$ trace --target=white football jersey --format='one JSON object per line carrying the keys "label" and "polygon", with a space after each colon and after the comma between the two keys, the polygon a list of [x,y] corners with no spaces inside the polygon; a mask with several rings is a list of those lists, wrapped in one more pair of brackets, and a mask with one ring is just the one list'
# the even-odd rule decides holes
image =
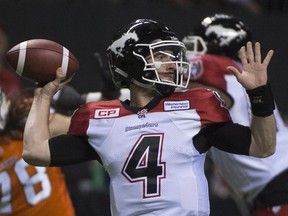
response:
{"label": "white football jersey", "polygon": [[[277,129],[277,142],[275,154],[267,158],[259,158],[248,156],[229,154],[211,147],[210,152],[213,160],[221,171],[225,180],[229,183],[238,195],[248,201],[253,200],[257,195],[270,181],[284,170],[288,169],[288,130],[281,118],[277,109],[275,109],[274,114],[276,119]],[[245,89],[239,84],[234,75],[225,68],[230,65],[237,67],[237,63],[227,57],[211,55],[198,55],[196,61],[194,56],[190,56],[190,61],[197,65],[201,65],[200,73],[194,73],[199,75],[195,79],[218,88],[232,96],[234,103],[229,111],[232,118],[233,122],[248,126],[250,125],[251,115],[250,102]]]}
{"label": "white football jersey", "polygon": [[175,215],[179,216],[183,215],[208,216],[210,211],[207,182],[204,173],[204,164],[206,153],[200,154],[193,145],[192,138],[206,125],[212,122],[223,122],[231,120],[228,110],[223,105],[219,99],[212,91],[200,88],[179,93],[175,93],[171,96],[160,100],[153,107],[136,111],[129,109],[118,100],[99,102],[91,102],[78,109],[73,115],[68,135],[87,136],[90,144],[100,156],[102,163],[110,177],[110,194],[112,215],[127,216],[133,215],[137,216],[142,215]]}

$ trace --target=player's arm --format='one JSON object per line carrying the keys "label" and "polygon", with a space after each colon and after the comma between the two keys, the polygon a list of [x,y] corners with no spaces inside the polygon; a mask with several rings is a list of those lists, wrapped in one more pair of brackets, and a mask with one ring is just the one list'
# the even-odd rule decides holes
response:
{"label": "player's arm", "polygon": [[36,88],[35,90],[33,102],[26,123],[24,133],[24,145],[22,155],[24,160],[28,163],[32,165],[39,166],[48,166],[50,163],[50,152],[49,148],[48,141],[50,137],[49,122],[50,108],[52,98],[55,93],[64,85],[70,81],[60,82],[63,78],[62,70],[58,68],[56,75],[56,79],[53,81],[47,84],[42,88]]}
{"label": "player's arm", "polygon": [[200,130],[198,134],[193,137],[193,142],[194,146],[198,151],[199,153],[203,153],[208,151],[212,146],[226,152],[232,153],[234,154],[249,155],[249,151],[251,143],[251,133],[250,128],[239,124],[234,123],[232,121],[228,122],[213,123],[206,126]]}
{"label": "player's arm", "polygon": [[259,157],[266,157],[271,155],[275,152],[276,140],[276,125],[273,113],[274,107],[274,102],[270,87],[268,83],[267,70],[268,65],[271,59],[273,54],[273,50],[270,50],[262,62],[261,58],[261,54],[260,43],[255,43],[255,54],[253,50],[252,43],[248,42],[246,46],[240,49],[240,57],[243,67],[242,73],[234,67],[227,67],[236,77],[238,81],[246,90],[249,96],[251,102],[252,112],[252,117],[250,129],[251,129],[251,143],[249,151],[249,155]]}
{"label": "player's arm", "polygon": [[71,118],[72,117],[68,116],[58,113],[52,113],[54,114],[50,114],[49,124],[49,128],[51,137],[54,137],[58,135],[65,134],[68,132],[69,127],[71,119]]}

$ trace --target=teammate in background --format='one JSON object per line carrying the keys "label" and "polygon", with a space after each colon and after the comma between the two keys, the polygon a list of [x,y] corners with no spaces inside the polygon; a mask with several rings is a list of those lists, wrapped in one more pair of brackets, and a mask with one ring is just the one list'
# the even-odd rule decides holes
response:
{"label": "teammate in background", "polygon": [[[0,99],[1,121],[2,129],[0,132],[0,160],[1,164],[0,169],[0,216],[21,216],[25,215],[34,216],[75,216],[74,209],[65,184],[65,180],[60,168],[56,167],[35,167],[28,164],[22,159],[23,139],[23,133],[25,124],[33,99],[34,89],[27,89],[21,93],[10,103],[1,89]],[[60,121],[64,124],[63,120],[68,118],[57,113],[57,116],[51,115],[50,122]],[[58,131],[51,128],[51,135],[58,134]],[[65,132],[65,127],[62,132]]]}
{"label": "teammate in background", "polygon": [[9,43],[8,38],[7,32],[7,28],[4,24],[0,22],[0,85],[5,92],[7,97],[12,99],[18,95],[21,91],[22,87],[22,84],[18,76],[9,67],[6,62],[5,56],[8,48]]}
{"label": "teammate in background", "polygon": [[260,99],[262,103],[254,99],[252,107],[253,113],[251,128],[232,123],[228,110],[223,105],[218,95],[212,91],[205,89],[194,89],[174,92],[176,88],[184,89],[188,86],[184,79],[185,75],[189,75],[189,65],[186,60],[185,46],[178,40],[174,32],[167,26],[155,21],[147,19],[141,19],[132,22],[122,28],[115,34],[111,43],[107,50],[109,58],[109,64],[113,79],[117,86],[130,89],[130,96],[131,100],[122,102],[118,100],[90,103],[82,106],[73,114],[68,134],[51,138],[48,126],[49,109],[52,97],[59,89],[70,81],[62,82],[63,77],[61,68],[58,69],[56,79],[43,87],[36,89],[32,107],[25,127],[23,157],[30,164],[41,166],[61,166],[91,160],[96,160],[100,161],[109,174],[111,180],[110,187],[111,211],[113,215],[209,215],[209,204],[207,183],[204,173],[204,162],[207,151],[213,146],[229,152],[260,157],[266,157],[274,153],[275,145],[275,137],[276,127],[273,112],[274,107],[271,93],[266,85],[267,79],[267,67],[273,54],[271,49],[262,62],[260,55],[260,44],[256,43],[255,54],[251,42],[241,49],[241,59],[246,68],[244,74],[232,67],[230,69],[247,89],[250,97]]}
{"label": "teammate in background", "polygon": [[[242,71],[243,67],[240,61],[238,50],[251,39],[251,32],[247,25],[233,16],[225,14],[217,14],[205,18],[199,25],[195,27],[192,33],[183,38],[183,41],[190,50],[187,55],[193,69],[191,74],[189,87],[194,88],[199,86],[215,89],[224,98],[232,118],[234,122],[244,125],[249,126],[251,119],[251,113],[250,109],[251,105],[244,88],[238,83],[235,76],[226,68],[232,65]],[[288,142],[288,130],[280,116],[277,107],[274,111],[277,127],[277,142],[275,154],[265,159],[232,154],[228,154],[215,148],[211,148],[210,153],[212,159],[223,175],[223,177],[235,191],[237,195],[247,203],[253,216],[287,216],[288,214]],[[201,41],[201,37],[205,43],[194,43]],[[196,46],[199,46],[195,51]]]}

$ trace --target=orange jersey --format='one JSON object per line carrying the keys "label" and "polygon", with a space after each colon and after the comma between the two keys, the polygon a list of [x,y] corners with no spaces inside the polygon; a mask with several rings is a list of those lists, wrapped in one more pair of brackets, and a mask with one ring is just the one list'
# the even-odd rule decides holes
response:
{"label": "orange jersey", "polygon": [[21,216],[25,215],[34,216],[74,216],[75,214],[73,206],[68,191],[66,187],[64,175],[62,173],[60,168],[56,167],[36,167],[28,165],[22,158],[23,140],[13,140],[0,137],[0,215],[3,216],[10,215],[17,216]]}

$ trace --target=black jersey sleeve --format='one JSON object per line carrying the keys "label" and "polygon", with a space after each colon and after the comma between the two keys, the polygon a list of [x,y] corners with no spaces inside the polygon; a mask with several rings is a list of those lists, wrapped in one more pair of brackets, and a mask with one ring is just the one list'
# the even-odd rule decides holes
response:
{"label": "black jersey sleeve", "polygon": [[49,141],[50,154],[51,159],[50,166],[60,166],[69,165],[86,161],[93,160],[98,160],[101,164],[101,160],[99,156],[95,150],[90,145],[85,137],[80,137],[65,135],[62,135],[51,138]]}
{"label": "black jersey sleeve", "polygon": [[212,146],[224,151],[231,153],[245,155],[249,155],[249,150],[251,142],[251,133],[250,128],[242,125],[231,122],[226,122],[222,123],[217,123],[209,125],[201,129],[199,133],[193,137],[193,143],[195,147],[199,153],[203,153],[209,150]]}

